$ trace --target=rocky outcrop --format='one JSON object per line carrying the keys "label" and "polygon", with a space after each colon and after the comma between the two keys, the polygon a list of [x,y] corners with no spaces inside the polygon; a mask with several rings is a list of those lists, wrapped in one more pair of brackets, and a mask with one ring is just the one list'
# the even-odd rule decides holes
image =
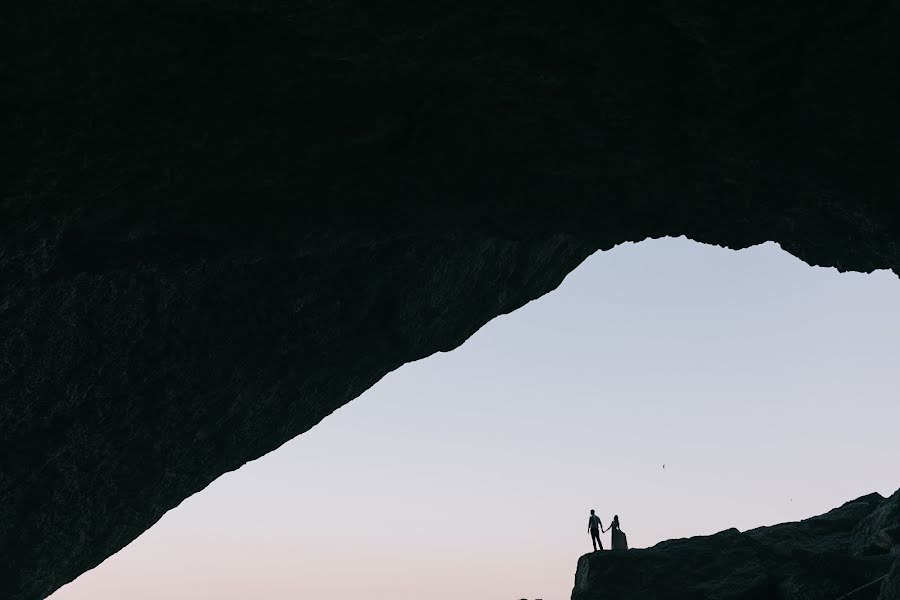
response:
{"label": "rocky outcrop", "polygon": [[874,555],[895,552],[900,553],[900,494],[895,494],[883,503],[874,511],[865,517],[854,529],[851,539],[851,550],[856,555]]}
{"label": "rocky outcrop", "polygon": [[877,600],[897,600],[900,596],[900,557],[894,563],[889,573],[883,582],[880,590],[880,594]]}
{"label": "rocky outcrop", "polygon": [[808,263],[862,271],[900,268],[899,88],[900,14],[895,3],[878,0],[725,3],[701,1],[579,3],[493,0],[475,2],[235,0],[32,0],[4,3],[0,15],[0,182],[0,597],[18,600],[43,597],[130,542],[165,512],[222,474],[304,432],[399,365],[458,345],[486,322],[551,290],[589,253],[626,241],[676,234],[737,249],[772,239]]}
{"label": "rocky outcrop", "polygon": [[[900,499],[899,491],[886,500],[876,493],[862,497],[822,515],[798,522],[788,523],[741,532],[731,529],[714,535],[667,541],[648,549],[619,552],[596,552],[582,556],[578,563],[572,600],[834,600],[854,591],[852,600],[896,600],[896,563],[892,575],[880,581],[895,560],[890,548],[862,555],[854,551],[856,541],[866,536],[873,519],[889,528],[900,524],[900,519],[892,509]],[[893,514],[894,521],[890,524],[885,517]]]}

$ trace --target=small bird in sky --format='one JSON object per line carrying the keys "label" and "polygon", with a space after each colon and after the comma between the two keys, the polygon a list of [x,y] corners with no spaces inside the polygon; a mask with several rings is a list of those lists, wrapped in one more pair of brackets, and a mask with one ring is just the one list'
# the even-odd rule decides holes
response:
{"label": "small bird in sky", "polygon": [[662,466],[663,469],[665,470],[666,467],[665,462]]}

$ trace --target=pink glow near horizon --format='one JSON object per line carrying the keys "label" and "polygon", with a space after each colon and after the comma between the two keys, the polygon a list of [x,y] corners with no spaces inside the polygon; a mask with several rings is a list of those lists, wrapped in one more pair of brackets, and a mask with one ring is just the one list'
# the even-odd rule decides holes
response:
{"label": "pink glow near horizon", "polygon": [[900,486],[900,445],[894,429],[900,418],[894,379],[900,353],[900,280],[890,273],[846,274],[806,266],[771,243],[736,253],[675,238],[625,245],[589,258],[557,291],[487,325],[460,348],[403,367],[313,429],[266,456],[224,476],[168,514],[134,543],[53,595],[51,600],[350,599],[568,599],[578,557],[591,549],[586,524],[589,509],[596,508],[605,525],[616,512],[632,546],[643,547],[668,538],[712,533],[732,526],[743,529],[813,516],[873,490],[887,495]]}

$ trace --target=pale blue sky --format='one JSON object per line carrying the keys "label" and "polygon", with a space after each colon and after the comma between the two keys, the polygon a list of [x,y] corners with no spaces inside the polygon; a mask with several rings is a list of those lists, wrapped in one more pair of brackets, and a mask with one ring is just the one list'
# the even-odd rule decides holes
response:
{"label": "pale blue sky", "polygon": [[585,522],[594,507],[605,524],[617,513],[632,546],[650,546],[660,540],[806,518],[873,490],[887,495],[900,486],[900,407],[896,395],[900,342],[900,280],[886,271],[866,275],[809,267],[770,243],[736,253],[679,238],[627,244],[591,257],[555,291],[508,316],[496,318],[457,350],[404,366],[314,428],[276,451],[225,476],[179,506],[127,548],[52,596],[52,600],[196,600],[281,599],[356,600],[361,597],[397,600],[569,598],[578,556],[592,549]]}

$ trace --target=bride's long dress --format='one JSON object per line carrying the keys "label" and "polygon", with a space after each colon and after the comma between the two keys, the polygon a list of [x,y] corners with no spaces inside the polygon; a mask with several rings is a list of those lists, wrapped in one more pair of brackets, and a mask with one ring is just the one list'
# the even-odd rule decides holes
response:
{"label": "bride's long dress", "polygon": [[618,522],[615,522],[612,526],[611,546],[612,550],[627,550],[628,548],[626,535],[619,527]]}

